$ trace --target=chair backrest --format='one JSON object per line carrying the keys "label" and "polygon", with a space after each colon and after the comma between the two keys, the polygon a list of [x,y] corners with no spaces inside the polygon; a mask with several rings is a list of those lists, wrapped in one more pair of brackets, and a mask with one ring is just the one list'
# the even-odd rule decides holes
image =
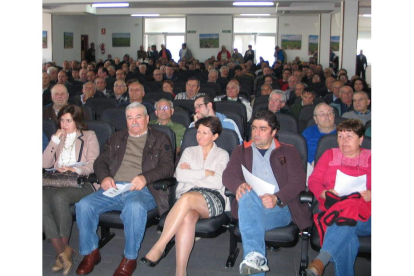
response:
{"label": "chair backrest", "polygon": [[103,109],[100,120],[101,121],[108,123],[114,127],[116,131],[118,131],[123,129],[128,126],[127,125],[126,118],[125,109],[121,108],[109,108],[104,110]]}
{"label": "chair backrest", "polygon": [[178,123],[182,124],[184,127],[188,128],[191,122],[191,119],[188,113],[182,110],[176,109],[178,110],[174,110],[174,112],[171,118],[172,121]]}
{"label": "chair backrest", "polygon": [[247,121],[247,113],[246,108],[243,103],[239,102],[227,101],[217,101],[219,102],[215,102],[216,112],[222,113],[227,111],[231,111],[238,114],[242,117],[244,125]]}
{"label": "chair backrest", "polygon": [[91,107],[87,106],[81,106],[81,109],[83,109],[85,113],[86,112],[88,115],[89,113],[90,118],[93,120],[97,119],[95,117],[95,113],[92,109]]}
{"label": "chair backrest", "polygon": [[301,134],[306,127],[307,123],[309,120],[309,119],[313,118],[313,114],[315,107],[315,105],[311,104],[313,105],[306,105],[301,108],[298,115],[298,120],[299,134],[300,132]]}
{"label": "chair backrest", "polygon": [[150,82],[146,82],[145,85],[152,91],[148,91],[148,92],[160,90],[158,89],[162,88],[162,86],[161,82],[151,81]]}
{"label": "chair backrest", "polygon": [[241,116],[238,114],[234,112],[230,111],[225,111],[221,112],[223,114],[228,118],[233,120],[236,124],[239,130],[241,137],[244,138],[244,131],[246,124],[243,120]]}
{"label": "chair backrest", "polygon": [[167,135],[171,142],[172,148],[173,160],[175,161],[176,144],[176,140],[175,133],[173,130],[166,126],[160,125],[152,125],[152,124],[148,127],[154,128],[163,132],[163,133]]}
{"label": "chair backrest", "polygon": [[146,101],[150,99],[157,101],[161,99],[166,99],[172,101],[174,100],[174,98],[172,94],[167,92],[149,92],[148,94],[147,92],[143,98],[143,101]]}
{"label": "chair backrest", "polygon": [[305,173],[307,170],[307,146],[306,139],[300,134],[292,132],[287,131],[279,130],[276,135],[278,141],[286,144],[290,144],[294,146],[298,151],[300,155],[301,159],[304,169]]}
{"label": "chair backrest", "polygon": [[214,90],[216,95],[219,95],[221,92],[221,85],[217,83],[207,82],[202,84],[200,89],[205,88],[209,88]]}
{"label": "chair backrest", "polygon": [[296,118],[292,116],[287,114],[277,113],[276,115],[278,120],[280,124],[280,130],[284,131],[288,131],[298,133],[298,124]]}
{"label": "chair backrest", "polygon": [[[319,139],[315,157],[315,165],[319,159],[326,150],[339,147],[337,140],[337,134],[329,134],[323,136]],[[360,148],[371,149],[371,138],[369,137],[364,137],[363,142]]]}
{"label": "chair backrest", "polygon": [[56,133],[57,129],[57,123],[55,121],[47,119],[43,119],[43,125],[42,123],[43,129],[43,131],[46,135],[49,140],[50,140],[52,135]]}
{"label": "chair backrest", "polygon": [[[234,130],[226,129],[222,129],[222,132],[218,138],[215,142],[217,146],[225,150],[231,155],[232,152],[234,148],[236,148],[239,144],[239,139],[237,134]],[[197,146],[198,144],[196,138],[197,129],[195,128],[188,128],[184,134],[181,146],[181,149],[180,156],[186,147]]]}
{"label": "chair backrest", "polygon": [[179,107],[186,111],[190,114],[190,113],[194,113],[194,100],[173,100],[174,108]]}
{"label": "chair backrest", "polygon": [[268,100],[267,102],[257,103],[256,105],[256,99],[255,101],[252,112],[252,118],[257,111],[262,110],[267,110],[268,108]]}
{"label": "chair backrest", "polygon": [[365,124],[365,129],[369,129],[367,128],[371,127],[371,120],[368,120]]}
{"label": "chair backrest", "polygon": [[93,130],[95,133],[97,137],[100,146],[101,152],[107,140],[114,132],[115,134],[115,129],[113,126],[106,122],[98,121],[85,121],[86,124],[89,130]]}
{"label": "chair backrest", "polygon": [[268,104],[269,100],[269,95],[261,95],[257,97],[256,97],[254,101],[254,106],[261,103],[266,103],[266,105]]}
{"label": "chair backrest", "polygon": [[[346,118],[340,117],[335,117],[334,120],[334,124],[337,125],[343,121],[347,120]],[[316,125],[316,123],[314,119],[312,118],[308,120],[306,127],[307,128],[311,126]]]}
{"label": "chair backrest", "polygon": [[213,99],[216,97],[216,91],[212,88],[208,87],[204,87],[205,84],[206,84],[208,83],[204,83],[204,84],[202,84],[199,90],[199,93],[203,93],[206,94]]}
{"label": "chair backrest", "polygon": [[104,109],[117,107],[118,103],[116,99],[114,98],[91,98],[86,101],[85,106],[89,107],[95,112],[96,116],[96,120],[100,120],[100,117]]}

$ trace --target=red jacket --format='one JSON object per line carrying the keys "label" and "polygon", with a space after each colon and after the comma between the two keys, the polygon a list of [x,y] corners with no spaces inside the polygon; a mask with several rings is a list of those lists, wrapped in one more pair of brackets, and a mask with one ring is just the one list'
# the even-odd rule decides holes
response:
{"label": "red jacket", "polygon": [[[221,55],[223,51],[220,51],[217,56],[217,60],[220,61],[221,61]],[[226,51],[227,59],[230,59],[231,57],[231,55],[229,51],[227,50],[226,49],[225,53]]]}

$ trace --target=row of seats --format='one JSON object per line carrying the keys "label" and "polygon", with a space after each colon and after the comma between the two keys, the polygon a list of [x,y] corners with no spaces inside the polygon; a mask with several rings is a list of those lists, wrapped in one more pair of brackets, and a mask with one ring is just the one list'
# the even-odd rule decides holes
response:
{"label": "row of seats", "polygon": [[[302,246],[299,274],[304,276],[304,270],[307,266],[308,262],[308,241],[310,236],[311,245],[314,250],[318,250],[319,242],[319,237],[315,226],[310,229],[305,229],[302,231],[293,223],[285,227],[272,229],[266,232],[265,239],[267,245],[273,247],[286,247],[295,246],[301,236]],[[196,236],[204,238],[213,238],[224,232],[228,229],[230,234],[230,253],[226,263],[226,267],[231,267],[235,264],[239,251],[237,247],[237,242],[241,242],[241,237],[237,221],[232,217],[230,213],[225,213],[221,215],[213,218],[199,220],[196,226]],[[123,228],[123,224],[121,220],[119,211],[112,211],[104,213],[100,217],[99,224],[101,227],[100,249],[116,235],[110,231],[110,228]],[[280,142],[294,145],[300,154],[304,169],[306,172],[307,164],[307,148],[305,139],[299,134],[282,130],[277,132],[277,137]],[[102,148],[108,138],[115,132],[115,128],[108,123],[99,121],[87,121],[88,128],[95,131],[98,138],[99,143]],[[238,145],[238,139],[237,135],[233,130],[223,129],[222,133],[216,141],[217,145],[226,150],[231,154],[232,150]],[[320,139],[318,146],[316,157],[316,162],[325,150],[334,147],[338,147],[336,135],[326,135]],[[175,179],[167,179],[153,184],[156,189],[170,189],[170,206],[171,208],[175,200],[175,187],[177,183]],[[165,220],[166,214],[159,218],[156,208],[148,212],[147,227],[158,224],[158,228],[162,230]],[[181,150],[183,151],[187,147],[197,145],[196,136],[196,129],[187,129],[184,135]],[[370,237],[360,237],[360,253],[364,256],[370,256],[371,248],[371,244]],[[56,124],[49,120],[43,120],[43,130],[49,137],[56,132]],[[310,192],[304,191],[301,197],[302,201],[309,204],[313,203],[311,208],[314,213],[317,209],[315,200]],[[170,137],[173,147],[175,146],[175,135],[173,131],[167,127],[164,126],[152,125],[166,134]],[[371,149],[371,142],[370,138],[365,138],[362,145],[363,148]],[[167,247],[166,253],[174,246],[174,241],[171,241]],[[226,195],[234,200],[234,194],[226,190]],[[91,181],[97,181],[92,176]],[[73,215],[75,216],[74,208]]]}

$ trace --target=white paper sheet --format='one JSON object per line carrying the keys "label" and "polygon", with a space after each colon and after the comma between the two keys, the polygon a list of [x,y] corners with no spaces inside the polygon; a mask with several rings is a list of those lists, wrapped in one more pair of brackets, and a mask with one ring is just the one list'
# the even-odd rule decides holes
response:
{"label": "white paper sheet", "polygon": [[335,185],[334,189],[337,191],[339,196],[349,195],[349,194],[362,191],[367,190],[366,186],[367,178],[366,174],[358,177],[350,176],[341,172],[340,170],[337,170]]}
{"label": "white paper sheet", "polygon": [[308,181],[309,177],[312,173],[314,169],[314,167],[309,163],[307,163],[307,175],[306,182],[306,186],[308,186]]}
{"label": "white paper sheet", "polygon": [[116,189],[112,187],[105,191],[103,194],[109,197],[114,197],[125,192],[129,191],[131,186],[131,183],[127,183],[129,184],[116,184],[117,188]]}
{"label": "white paper sheet", "polygon": [[265,181],[264,181],[250,173],[242,164],[242,169],[244,177],[247,183],[251,186],[258,196],[260,196],[266,194],[274,194],[275,190],[275,186]]}

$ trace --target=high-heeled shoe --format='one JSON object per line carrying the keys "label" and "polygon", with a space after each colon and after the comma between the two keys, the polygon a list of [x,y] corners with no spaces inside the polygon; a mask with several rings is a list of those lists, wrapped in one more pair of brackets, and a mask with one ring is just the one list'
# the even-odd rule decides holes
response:
{"label": "high-heeled shoe", "polygon": [[74,249],[67,245],[66,244],[65,249],[61,254],[59,254],[58,258],[62,264],[63,266],[63,275],[65,275],[69,274],[70,271],[73,266],[72,252],[76,257],[78,254]]}
{"label": "high-heeled shoe", "polygon": [[59,270],[63,269],[63,265],[60,260],[58,255],[56,258],[56,260],[54,266],[52,267],[52,271],[55,272],[59,271]]}
{"label": "high-heeled shoe", "polygon": [[165,257],[166,253],[166,251],[163,251],[163,252],[160,258],[156,261],[155,262],[150,260],[145,257],[144,257],[140,259],[141,263],[142,263],[146,265],[151,267],[155,267],[161,260],[162,259]]}

